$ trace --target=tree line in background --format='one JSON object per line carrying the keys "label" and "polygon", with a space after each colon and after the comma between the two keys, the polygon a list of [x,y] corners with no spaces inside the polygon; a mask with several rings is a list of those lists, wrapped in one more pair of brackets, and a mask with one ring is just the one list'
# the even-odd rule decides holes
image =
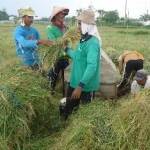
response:
{"label": "tree line in background", "polygon": [[[96,10],[97,14],[98,14],[97,17],[97,24],[100,25],[128,25],[126,24],[131,25],[141,25],[140,21],[150,21],[150,14],[148,14],[148,12],[142,15],[137,19],[133,19],[126,17],[128,18],[123,17],[119,17],[119,14],[117,10],[108,11],[102,10]],[[14,16],[14,20],[16,23],[16,20],[17,16],[12,15],[8,15],[7,11],[5,10],[7,9],[2,9],[4,10],[0,10],[0,20],[10,20],[8,19],[12,16]],[[73,17],[67,17],[66,20],[68,22],[71,24],[74,24],[76,20],[75,17],[76,16],[71,16]],[[49,22],[49,18],[45,17],[44,17],[39,20],[41,21]],[[82,11],[82,9],[77,9],[79,10],[76,10],[77,15],[79,15]]]}
{"label": "tree line in background", "polygon": [[[127,17],[119,17],[119,14],[117,10],[108,11],[102,10],[96,10],[97,14],[98,12],[97,20],[97,24],[100,25],[132,25],[130,26],[134,25],[135,26],[142,25],[141,21],[142,22],[150,21],[150,14],[148,12],[142,15],[137,19],[135,19]],[[78,9],[77,12],[77,14],[80,14],[82,11],[82,9]],[[74,18],[73,16],[72,21]]]}
{"label": "tree line in background", "polygon": [[9,16],[5,9],[1,10],[0,11],[0,20],[8,20],[9,18]]}

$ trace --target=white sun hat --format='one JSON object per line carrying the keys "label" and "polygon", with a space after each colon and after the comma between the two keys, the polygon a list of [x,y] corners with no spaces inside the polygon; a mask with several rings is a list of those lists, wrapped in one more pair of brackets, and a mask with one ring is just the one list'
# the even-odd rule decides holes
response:
{"label": "white sun hat", "polygon": [[76,17],[78,21],[79,20],[83,22],[83,23],[95,25],[96,24],[95,19],[95,14],[93,10],[91,9],[85,9],[87,10],[83,10],[80,15]]}

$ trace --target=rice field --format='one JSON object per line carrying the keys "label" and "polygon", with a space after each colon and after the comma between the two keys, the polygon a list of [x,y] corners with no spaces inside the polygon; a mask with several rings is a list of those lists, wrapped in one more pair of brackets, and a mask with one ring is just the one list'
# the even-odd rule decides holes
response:
{"label": "rice field", "polygon": [[[38,72],[33,72],[20,66],[20,60],[16,57],[14,41],[13,40],[13,31],[16,25],[10,24],[0,25],[0,113],[0,150],[70,150],[78,149],[85,150],[106,150],[104,149],[113,150],[150,150],[150,137],[149,139],[150,132],[150,122],[149,118],[150,114],[150,91],[142,91],[135,97],[128,95],[120,99],[116,102],[111,101],[105,101],[101,98],[98,98],[90,104],[86,106],[81,106],[78,112],[73,114],[67,122],[60,121],[58,109],[59,99],[62,97],[60,91],[53,96],[50,94],[48,80]],[[99,27],[100,34],[102,39],[102,46],[112,59],[117,57],[125,50],[136,50],[143,53],[145,59],[144,66],[149,72],[150,54],[149,56],[150,46],[150,29],[141,27],[140,28],[134,27],[130,28],[112,27]],[[38,24],[34,24],[41,34],[41,38],[46,38],[46,25]],[[42,47],[39,47],[40,54],[46,50]]]}

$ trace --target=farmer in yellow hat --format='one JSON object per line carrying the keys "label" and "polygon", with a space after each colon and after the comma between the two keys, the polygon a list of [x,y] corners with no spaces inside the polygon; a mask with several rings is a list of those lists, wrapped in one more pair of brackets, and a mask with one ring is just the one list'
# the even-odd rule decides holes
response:
{"label": "farmer in yellow hat", "polygon": [[21,24],[17,27],[16,28],[14,33],[14,37],[16,45],[16,50],[17,54],[21,59],[24,65],[29,66],[27,67],[34,69],[32,70],[37,70],[39,67],[40,62],[39,61],[37,47],[38,49],[38,45],[42,45],[49,46],[53,44],[53,42],[49,40],[40,40],[39,32],[34,28],[30,26],[32,25],[35,14],[35,12],[29,7],[30,8],[20,9],[18,11],[19,15],[21,19]]}
{"label": "farmer in yellow hat", "polygon": [[[62,7],[54,6],[51,14],[50,19],[51,24],[47,26],[47,36],[49,40],[53,40],[54,41],[59,38],[61,38],[66,30],[65,22],[64,20],[66,15],[68,15],[69,11],[69,9],[65,7]],[[50,70],[48,74],[48,75],[50,82],[52,93],[53,94],[55,89],[56,83],[57,80],[59,75],[60,71],[62,71],[62,76],[63,74],[64,69],[68,66],[69,62],[68,58],[66,57],[65,53],[61,53],[59,57],[54,63],[54,65]]]}

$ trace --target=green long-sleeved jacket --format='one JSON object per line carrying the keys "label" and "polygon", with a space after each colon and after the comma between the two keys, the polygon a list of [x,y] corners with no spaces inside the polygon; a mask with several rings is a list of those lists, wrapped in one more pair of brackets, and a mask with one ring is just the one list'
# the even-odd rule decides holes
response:
{"label": "green long-sleeved jacket", "polygon": [[[61,31],[62,30],[57,27],[57,26],[50,24],[52,25],[48,25],[47,28],[47,36],[49,40],[56,41],[57,39],[62,37],[64,33],[65,32]],[[63,49],[62,52],[61,50],[58,57],[60,58],[67,59],[69,58],[67,56],[66,58],[66,54]]]}
{"label": "green long-sleeved jacket", "polygon": [[55,40],[63,36],[64,33],[56,26],[54,25],[49,25],[47,28],[47,36],[49,40]]}
{"label": "green long-sleeved jacket", "polygon": [[83,90],[84,91],[89,92],[98,90],[100,83],[100,52],[101,46],[99,41],[96,37],[92,36],[91,38],[86,41],[82,42],[79,43],[76,50],[75,51],[69,48],[67,51],[67,54],[71,57],[72,61],[71,73],[70,80],[70,86],[74,88],[78,87],[81,82],[84,85]]}

